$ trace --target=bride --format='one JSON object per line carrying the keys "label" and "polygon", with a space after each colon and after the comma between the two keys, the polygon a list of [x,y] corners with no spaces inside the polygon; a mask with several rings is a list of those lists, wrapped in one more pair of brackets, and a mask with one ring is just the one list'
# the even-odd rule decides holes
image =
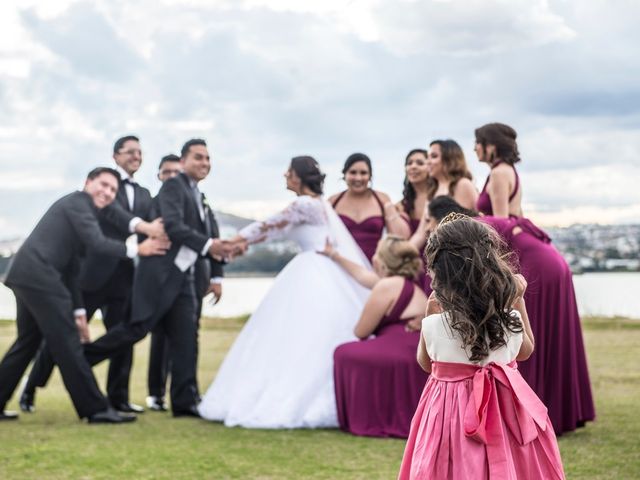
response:
{"label": "bride", "polygon": [[252,428],[338,427],[333,380],[333,351],[339,345],[356,339],[353,330],[369,293],[332,261],[316,252],[324,249],[327,237],[342,255],[359,264],[370,268],[370,264],[332,208],[322,196],[323,176],[316,161],[310,156],[294,157],[285,175],[287,188],[297,194],[297,199],[284,210],[263,222],[255,222],[241,230],[236,240],[245,240],[250,244],[278,238],[294,240],[302,250],[277,276],[272,287],[248,321],[228,353],[215,378],[198,407],[202,418],[215,421],[223,421],[226,426],[240,426]]}

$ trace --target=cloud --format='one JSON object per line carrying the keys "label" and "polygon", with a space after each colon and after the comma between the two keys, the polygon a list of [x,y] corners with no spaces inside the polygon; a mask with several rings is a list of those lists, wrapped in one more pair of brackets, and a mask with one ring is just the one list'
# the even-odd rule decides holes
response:
{"label": "cloud", "polygon": [[[137,133],[142,139],[144,162],[137,180],[156,191],[155,169],[160,156],[175,151],[190,137],[206,137],[213,157],[213,173],[202,185],[211,201],[241,215],[243,209],[263,216],[291,199],[280,177],[292,156],[304,153],[315,155],[328,175],[326,189],[331,193],[344,187],[339,178],[343,160],[353,151],[364,151],[373,158],[375,187],[400,198],[405,153],[436,138],[455,138],[464,148],[479,187],[488,172],[473,156],[473,129],[491,120],[512,124],[519,133],[525,200],[531,211],[550,213],[578,208],[622,208],[626,198],[630,205],[638,203],[628,179],[637,178],[640,118],[637,81],[640,65],[634,50],[640,36],[634,24],[640,7],[621,1],[468,1],[312,0],[303,2],[288,0],[91,2],[82,1],[48,2],[46,7],[34,0],[24,7],[4,2],[0,9],[0,26],[12,36],[0,35],[0,164],[12,179],[13,187],[0,188],[0,217],[26,231],[39,214],[37,205],[12,201],[26,199],[28,190],[41,184],[47,200],[81,186],[87,171],[94,165],[111,163],[111,143],[122,134]],[[13,214],[15,204],[24,214]]]}

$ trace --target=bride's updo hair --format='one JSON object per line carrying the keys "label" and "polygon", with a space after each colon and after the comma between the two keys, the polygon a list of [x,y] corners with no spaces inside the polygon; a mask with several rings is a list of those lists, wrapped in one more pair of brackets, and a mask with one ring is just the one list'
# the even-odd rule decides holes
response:
{"label": "bride's updo hair", "polygon": [[[482,145],[483,149],[486,149],[487,145],[494,145],[496,149],[495,156],[507,163],[513,165],[521,160],[520,158],[516,141],[517,135],[516,131],[511,127],[505,124],[499,123],[490,123],[476,129],[475,134],[476,142]],[[493,157],[489,163],[493,163]]]}
{"label": "bride's updo hair", "polygon": [[422,267],[419,251],[408,241],[397,235],[387,235],[379,241],[375,255],[379,261],[383,264],[386,269],[386,276],[401,276],[411,279],[416,277]]}
{"label": "bride's updo hair", "polygon": [[321,171],[318,163],[312,156],[298,156],[292,158],[290,167],[301,180],[302,184],[310,189],[314,193],[320,195],[323,193],[323,186],[325,175]]}

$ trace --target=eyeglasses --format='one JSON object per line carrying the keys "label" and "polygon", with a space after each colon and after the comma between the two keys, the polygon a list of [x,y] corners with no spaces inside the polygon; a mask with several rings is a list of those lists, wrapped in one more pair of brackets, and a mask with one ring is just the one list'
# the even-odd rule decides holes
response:
{"label": "eyeglasses", "polygon": [[118,154],[134,155],[137,154],[142,155],[142,151],[139,149],[128,149],[130,150],[123,151],[119,151]]}

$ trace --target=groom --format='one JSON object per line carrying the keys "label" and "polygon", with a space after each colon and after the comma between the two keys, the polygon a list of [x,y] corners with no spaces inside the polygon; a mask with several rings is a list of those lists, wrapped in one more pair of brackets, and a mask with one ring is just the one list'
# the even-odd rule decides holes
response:
{"label": "groom", "polygon": [[143,338],[161,319],[170,343],[171,373],[171,403],[174,416],[199,416],[197,411],[198,395],[196,382],[197,320],[198,290],[195,279],[195,264],[199,259],[218,262],[233,255],[243,253],[246,246],[241,243],[233,243],[215,238],[213,216],[198,188],[198,183],[207,177],[211,169],[210,159],[205,140],[191,139],[183,146],[180,159],[182,173],[164,183],[156,199],[164,222],[165,230],[171,242],[171,248],[161,261],[141,259],[134,280],[131,318],[130,323],[120,325],[92,343],[85,346],[85,352],[91,364],[95,364],[122,348]]}

